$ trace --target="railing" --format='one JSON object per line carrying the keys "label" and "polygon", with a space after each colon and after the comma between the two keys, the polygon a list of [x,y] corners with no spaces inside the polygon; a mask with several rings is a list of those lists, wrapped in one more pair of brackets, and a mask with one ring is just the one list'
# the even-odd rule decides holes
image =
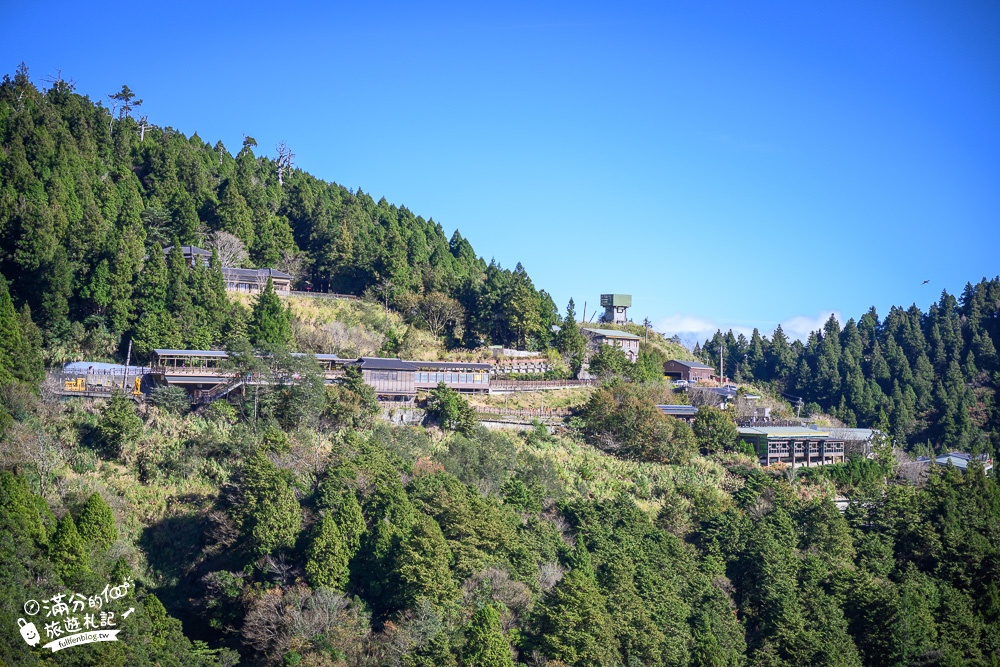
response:
{"label": "railing", "polygon": [[574,412],[570,409],[550,408],[522,409],[516,408],[488,407],[476,406],[475,411],[480,414],[521,417],[534,418],[532,417],[550,418],[571,416]]}
{"label": "railing", "polygon": [[806,428],[808,423],[807,420],[799,419],[786,419],[782,420],[763,417],[756,417],[754,418],[747,418],[739,419],[737,423],[738,427],[753,427],[756,425],[764,425],[772,427],[797,427]]}
{"label": "railing", "polygon": [[234,370],[215,367],[187,366],[154,366],[150,368],[150,373],[165,374],[182,374],[203,375],[207,374],[222,375],[231,375]]}
{"label": "railing", "polygon": [[91,369],[67,371],[61,370],[55,371],[67,377],[98,376],[113,376],[122,377],[128,375],[133,377],[137,375],[145,375],[151,370],[147,367],[142,367],[130,366],[127,374],[124,370],[104,369]]}
{"label": "railing", "polygon": [[491,391],[495,390],[506,391],[534,391],[548,389],[570,388],[588,386],[599,386],[600,380],[593,379],[583,380],[574,380],[552,380],[530,381],[508,380],[491,380],[489,387]]}
{"label": "railing", "polygon": [[317,298],[335,299],[344,300],[350,300],[355,301],[360,300],[360,297],[353,295],[322,292],[298,291],[293,290],[286,292],[290,295]]}
{"label": "railing", "polygon": [[209,404],[227,395],[232,391],[243,385],[246,380],[245,376],[240,375],[232,378],[226,382],[216,386],[208,390],[194,391],[193,396],[197,404]]}

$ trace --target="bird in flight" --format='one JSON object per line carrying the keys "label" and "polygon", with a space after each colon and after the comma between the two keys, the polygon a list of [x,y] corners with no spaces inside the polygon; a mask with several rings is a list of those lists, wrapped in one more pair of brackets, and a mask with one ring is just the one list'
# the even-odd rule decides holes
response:
{"label": "bird in flight", "polygon": [[925,280],[922,282],[922,286],[924,284],[928,284],[930,281],[929,280]]}

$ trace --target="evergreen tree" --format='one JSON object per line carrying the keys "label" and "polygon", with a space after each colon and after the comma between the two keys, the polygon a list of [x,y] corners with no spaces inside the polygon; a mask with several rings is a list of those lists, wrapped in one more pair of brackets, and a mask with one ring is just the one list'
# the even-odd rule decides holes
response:
{"label": "evergreen tree", "polygon": [[133,402],[124,392],[116,391],[103,411],[96,430],[104,453],[108,458],[120,458],[127,445],[137,440],[142,433],[143,427],[142,421],[136,413]]}
{"label": "evergreen tree", "polygon": [[67,513],[59,522],[50,544],[49,557],[55,570],[68,585],[72,585],[80,580],[90,572],[90,557],[84,541],[81,537],[71,516]]}
{"label": "evergreen tree", "polygon": [[258,451],[243,465],[241,502],[232,511],[252,558],[257,558],[294,545],[301,526],[301,511],[293,490],[275,466],[262,451]]}
{"label": "evergreen tree", "polygon": [[513,660],[508,643],[503,634],[497,610],[491,605],[484,605],[475,612],[465,630],[466,640],[466,648],[463,654],[463,667],[513,667]]}
{"label": "evergreen tree", "polygon": [[427,406],[427,412],[445,429],[455,430],[468,435],[476,427],[476,418],[474,410],[466,399],[453,389],[442,382],[429,394]]}
{"label": "evergreen tree", "polygon": [[309,582],[314,588],[323,587],[333,587],[343,589],[347,583],[350,554],[341,532],[333,515],[327,512],[322,518],[306,554],[305,572]]}
{"label": "evergreen tree", "polygon": [[438,524],[433,519],[421,513],[417,515],[410,536],[402,543],[397,563],[397,567],[402,588],[400,598],[404,607],[413,607],[420,598],[425,598],[436,604],[441,604],[454,598],[458,592],[450,572],[449,563],[451,552]]}
{"label": "evergreen tree", "polygon": [[578,326],[576,320],[575,305],[572,297],[567,305],[565,318],[563,319],[562,326],[556,339],[556,347],[566,360],[574,375],[578,372],[583,360],[586,347],[586,341]]}
{"label": "evergreen tree", "polygon": [[710,406],[702,406],[698,408],[693,427],[693,432],[703,453],[709,454],[731,450],[735,445],[739,434],[736,426],[728,415],[717,408]]}
{"label": "evergreen tree", "polygon": [[285,349],[292,341],[292,335],[289,311],[281,306],[280,299],[274,290],[272,281],[269,277],[266,287],[259,295],[254,305],[248,330],[250,341],[256,348],[271,351]]}
{"label": "evergreen tree", "polygon": [[110,547],[118,538],[118,533],[113,511],[98,493],[93,493],[84,505],[76,522],[79,535],[86,541],[103,549]]}
{"label": "evergreen tree", "polygon": [[614,623],[607,611],[604,600],[590,575],[578,568],[570,571],[541,603],[537,619],[536,641],[540,651],[551,659],[560,660],[569,665],[579,665],[583,667],[610,667],[620,661],[617,643],[614,633]]}
{"label": "evergreen tree", "polygon": [[23,380],[29,373],[23,364],[23,360],[20,356],[25,346],[22,334],[22,324],[14,307],[8,290],[6,281],[0,276],[0,385],[7,384],[15,380]]}

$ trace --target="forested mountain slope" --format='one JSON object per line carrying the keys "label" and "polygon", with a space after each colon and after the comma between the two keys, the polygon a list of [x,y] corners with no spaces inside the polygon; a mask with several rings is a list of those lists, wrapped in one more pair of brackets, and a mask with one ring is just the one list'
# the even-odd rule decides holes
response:
{"label": "forested mountain slope", "polygon": [[[462,396],[442,385],[429,394],[426,426],[393,427],[378,418],[394,414],[353,366],[329,386],[314,359],[290,355],[288,349],[327,350],[351,327],[353,352],[405,350],[414,312],[443,308],[451,319],[426,335],[456,345],[488,342],[556,348],[573,367],[585,360],[572,300],[562,330],[549,341],[557,309],[520,266],[511,272],[480,260],[466,241],[409,212],[255,155],[251,138],[236,155],[166,128],[147,126],[131,90],[114,95],[115,115],[58,82],[42,93],[21,69],[0,84],[0,501],[0,665],[420,667],[705,667],[998,665],[1000,652],[1000,487],[982,468],[924,467],[919,486],[897,474],[897,457],[882,441],[873,456],[823,468],[761,468],[726,412],[703,405],[692,425],[662,414],[662,360],[676,351],[656,336],[631,365],[620,349],[603,345],[590,367],[606,379],[555,435],[539,424],[524,432],[488,431]],[[972,287],[960,306],[950,296],[929,313],[900,311],[828,329],[801,346],[781,338],[724,341],[740,374],[804,395],[848,420],[892,420],[900,437],[939,430],[956,444],[985,449],[996,434],[997,282]],[[120,358],[124,339],[139,355],[154,346],[229,347],[236,377],[265,377],[208,405],[193,405],[184,389],[160,386],[138,401],[120,391],[108,399],[55,399],[43,393],[44,365],[75,356]],[[298,317],[272,289],[238,300],[225,293],[218,250],[208,266],[187,267],[177,243],[200,242],[218,231],[230,234],[249,252],[244,262],[298,271],[317,288],[358,293],[373,289],[377,300],[320,308],[297,303]],[[88,595],[127,580],[131,597],[103,610],[118,615],[119,640],[50,650],[23,642],[18,628],[34,601],[72,592]],[[34,615],[46,643],[62,631]],[[851,501],[842,513],[833,502],[838,494]]]}
{"label": "forested mountain slope", "polygon": [[[288,270],[318,290],[359,294],[374,287],[388,303],[406,309],[422,299],[458,301],[457,342],[544,345],[559,314],[547,293],[536,290],[522,266],[509,270],[481,259],[457,230],[449,239],[440,225],[399,206],[321,180],[293,167],[282,157],[255,156],[256,141],[247,136],[235,156],[220,143],[209,144],[196,135],[188,137],[141,115],[141,102],[126,86],[112,98],[112,110],[75,93],[71,84],[60,80],[43,92],[31,82],[24,64],[0,85],[0,273],[10,282],[15,304],[27,303],[46,337],[47,347],[82,345],[96,338],[112,348],[126,335],[141,333],[144,308],[143,276],[155,249],[174,244],[205,244],[212,232],[225,231],[240,239],[248,255],[244,264]],[[220,344],[226,332],[210,321],[198,337],[202,344]],[[213,311],[212,296],[193,289],[194,308]]]}
{"label": "forested mountain slope", "polygon": [[1000,410],[995,399],[1000,382],[1000,277],[967,285],[959,299],[945,291],[924,313],[915,304],[908,309],[893,307],[883,321],[874,309],[841,326],[833,316],[804,343],[788,340],[779,326],[769,340],[754,329],[751,339],[718,332],[695,351],[705,362],[718,365],[720,345],[724,351],[726,371],[740,380],[769,383],[790,399],[800,398],[852,425],[872,426],[885,425],[900,444],[931,446],[939,452],[953,449],[997,455],[1000,451]]}

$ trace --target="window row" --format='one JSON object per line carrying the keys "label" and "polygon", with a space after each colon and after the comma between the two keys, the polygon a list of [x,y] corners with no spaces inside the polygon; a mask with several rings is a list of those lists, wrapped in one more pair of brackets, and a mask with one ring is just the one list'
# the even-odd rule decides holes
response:
{"label": "window row", "polygon": [[448,383],[475,384],[489,385],[489,377],[487,373],[461,373],[439,372],[418,372],[414,375],[417,383],[432,383],[436,384],[442,382]]}

